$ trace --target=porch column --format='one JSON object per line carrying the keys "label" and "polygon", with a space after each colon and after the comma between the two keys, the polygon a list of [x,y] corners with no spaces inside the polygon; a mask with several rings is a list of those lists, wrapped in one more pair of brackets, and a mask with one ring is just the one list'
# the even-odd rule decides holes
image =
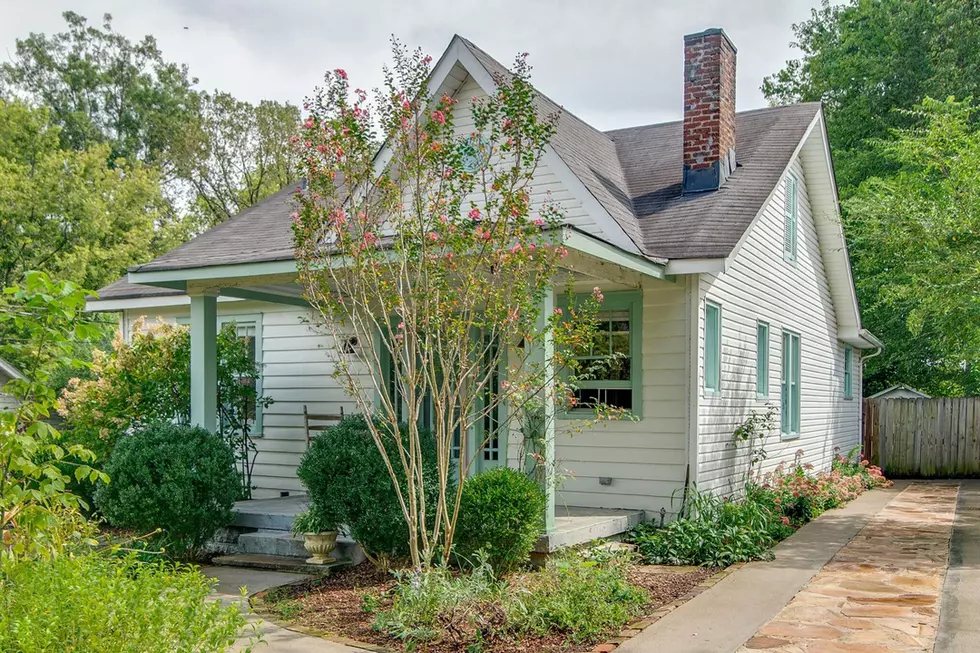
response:
{"label": "porch column", "polygon": [[202,427],[211,432],[216,432],[217,408],[217,316],[216,306],[217,292],[190,296],[190,341],[191,374],[190,385],[191,403],[190,418],[193,425]]}
{"label": "porch column", "polygon": [[[554,532],[556,511],[555,494],[555,423],[554,344],[552,331],[546,330],[538,354],[542,363],[542,373],[546,380],[542,391],[544,402],[543,428],[544,450],[544,489],[546,496],[545,521],[545,533]],[[546,288],[539,312],[539,324],[542,329],[547,325],[547,321],[554,311],[554,291],[550,285]]]}

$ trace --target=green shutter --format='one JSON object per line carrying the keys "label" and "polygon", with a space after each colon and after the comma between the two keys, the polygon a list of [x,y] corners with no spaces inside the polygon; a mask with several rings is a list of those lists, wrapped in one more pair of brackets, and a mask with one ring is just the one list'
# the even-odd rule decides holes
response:
{"label": "green shutter", "polygon": [[799,436],[800,430],[801,395],[800,381],[801,359],[801,350],[800,335],[784,330],[782,338],[781,421],[781,432],[785,435]]}
{"label": "green shutter", "polygon": [[764,322],[757,322],[757,395],[761,397],[768,396],[769,392],[769,325]]}
{"label": "green shutter", "polygon": [[721,311],[720,306],[707,301],[705,305],[704,356],[704,388],[715,393],[720,390],[721,363]]}
{"label": "green shutter", "polygon": [[853,348],[849,345],[845,345],[844,352],[844,397],[848,399],[853,398]]}
{"label": "green shutter", "polygon": [[784,259],[791,261],[795,261],[797,257],[798,225],[798,182],[794,175],[789,175],[786,180],[786,198],[785,215],[784,238]]}

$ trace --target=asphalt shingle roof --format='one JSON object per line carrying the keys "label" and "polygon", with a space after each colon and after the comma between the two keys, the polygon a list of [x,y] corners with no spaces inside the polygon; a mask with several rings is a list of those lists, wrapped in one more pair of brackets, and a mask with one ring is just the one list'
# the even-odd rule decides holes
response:
{"label": "asphalt shingle roof", "polygon": [[[718,190],[684,195],[682,191],[682,123],[678,121],[600,132],[540,93],[536,101],[542,114],[559,113],[558,127],[551,143],[554,150],[645,256],[660,259],[714,258],[727,256],[752,222],[780,178],[810,124],[821,109],[817,102],[736,113],[736,170]],[[294,257],[290,214],[294,185],[290,185],[214,228],[146,264],[133,267],[133,271],[169,270],[241,263],[290,260]],[[120,280],[99,291],[102,299],[173,294],[178,292],[136,285]],[[466,39],[460,39],[492,76],[510,76],[509,71],[492,57]]]}

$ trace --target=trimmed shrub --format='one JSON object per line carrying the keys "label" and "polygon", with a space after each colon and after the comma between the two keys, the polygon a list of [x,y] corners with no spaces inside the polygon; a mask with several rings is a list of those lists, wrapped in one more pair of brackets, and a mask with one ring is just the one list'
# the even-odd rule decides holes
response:
{"label": "trimmed shrub", "polygon": [[[408,556],[408,528],[400,507],[391,477],[363,416],[355,415],[346,418],[337,425],[326,429],[313,440],[298,469],[298,476],[307,488],[312,511],[316,509],[318,518],[326,522],[346,525],[350,534],[376,563]],[[424,485],[427,496],[426,501],[434,514],[438,496],[438,479],[435,440],[431,437],[421,437]],[[385,445],[404,490],[405,484],[393,434],[386,437]],[[407,427],[399,430],[406,435]],[[455,493],[454,486],[448,492]],[[407,447],[407,434],[404,441]]]}
{"label": "trimmed shrub", "polygon": [[109,484],[100,486],[96,493],[96,504],[108,521],[119,527],[145,532],[162,529],[162,543],[177,557],[193,557],[199,553],[219,529],[233,520],[232,506],[239,493],[239,479],[232,450],[220,437],[201,428],[157,423],[119,440],[104,469],[111,479]]}
{"label": "trimmed shrub", "polygon": [[141,563],[132,558],[116,559],[97,554],[39,559],[6,567],[0,575],[0,651],[54,652],[58,651],[166,653],[177,651],[219,652],[227,650],[247,625],[239,607],[208,600],[214,582],[191,568],[165,563]]}
{"label": "trimmed shrub", "polygon": [[477,551],[484,550],[489,563],[498,574],[510,571],[527,561],[535,543],[542,531],[546,499],[544,493],[534,481],[522,472],[504,467],[498,467],[475,476],[465,481],[461,493],[459,514],[454,540],[454,550],[461,563],[472,566]]}

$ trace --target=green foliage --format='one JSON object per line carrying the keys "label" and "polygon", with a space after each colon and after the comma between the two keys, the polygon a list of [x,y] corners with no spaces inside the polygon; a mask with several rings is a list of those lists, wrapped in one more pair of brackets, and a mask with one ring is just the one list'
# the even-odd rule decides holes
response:
{"label": "green foliage", "polygon": [[[939,397],[979,394],[976,280],[975,138],[971,135],[977,119],[966,112],[980,92],[980,4],[961,0],[852,0],[832,5],[826,0],[810,19],[793,27],[802,56],[765,81],[762,89],[773,104],[823,100],[843,204],[845,225],[865,325],[887,344],[883,354],[869,361],[864,377],[866,394],[903,381]],[[956,105],[926,99],[955,96],[966,104]]]}
{"label": "green foliage", "polygon": [[691,489],[688,496],[688,516],[678,518],[659,529],[645,529],[633,538],[642,556],[652,564],[695,565],[722,567],[741,562],[771,558],[770,548],[793,531],[781,518],[781,513],[749,497],[741,500],[718,497],[714,494]]}
{"label": "green foliage", "polygon": [[876,143],[875,151],[895,169],[891,176],[868,178],[845,204],[849,216],[851,239],[861,256],[855,259],[855,274],[868,326],[882,325],[879,335],[890,337],[883,355],[874,360],[878,387],[902,380],[937,396],[980,394],[980,269],[976,264],[980,238],[980,133],[976,128],[976,111],[970,102],[927,100],[919,108],[903,113],[913,118],[921,128],[896,131],[893,140]]}
{"label": "green foliage", "polygon": [[134,160],[109,160],[109,146],[91,145],[77,150],[65,149],[59,141],[60,128],[53,124],[49,110],[0,99],[0,203],[4,208],[4,218],[0,223],[0,285],[5,286],[18,282],[27,270],[42,269],[54,277],[70,280],[87,288],[96,288],[115,280],[128,266],[161,252],[161,243],[157,243],[155,225],[163,209],[158,173]]}
{"label": "green foliage", "polygon": [[322,533],[336,530],[338,524],[327,521],[322,515],[327,511],[321,511],[311,508],[296,517],[292,525],[292,531],[294,535],[298,535],[308,533]]}
{"label": "green foliage", "polygon": [[[96,351],[89,378],[70,381],[59,402],[59,412],[65,419],[70,431],[69,438],[90,448],[102,458],[107,458],[122,435],[156,422],[172,422],[185,425],[190,423],[190,331],[184,326],[162,324],[144,330],[142,320],[133,324],[130,343],[117,336],[109,354]],[[256,407],[266,407],[272,403],[270,398],[257,396],[256,381],[261,377],[261,368],[255,363],[250,342],[237,336],[234,324],[228,324],[219,333],[217,340],[218,417],[219,433],[235,453],[239,474],[239,498],[249,498],[251,494],[251,475],[255,458],[255,447],[250,435]]]}
{"label": "green foliage", "polygon": [[119,440],[104,469],[113,482],[99,487],[96,493],[96,504],[111,524],[144,533],[161,528],[162,541],[175,556],[192,558],[200,553],[219,528],[231,523],[233,516],[231,508],[238,495],[238,479],[233,452],[220,437],[201,428],[160,423],[149,425]]}
{"label": "green foliage", "polygon": [[397,585],[390,592],[391,606],[380,608],[376,601],[365,607],[375,613],[373,628],[412,645],[438,641],[450,643],[458,650],[480,650],[480,645],[523,635],[564,634],[577,643],[592,642],[624,624],[639,613],[648,601],[646,592],[629,584],[627,577],[628,562],[619,556],[603,560],[591,560],[575,554],[552,562],[543,570],[512,578],[510,582],[497,579],[485,559],[479,559],[472,572],[456,576],[445,568],[399,573]]}
{"label": "green foliage", "polygon": [[[355,415],[346,418],[337,425],[326,429],[313,440],[297,471],[297,475],[307,489],[312,510],[325,522],[345,525],[354,539],[360,544],[375,563],[384,566],[393,558],[408,557],[408,527],[387,468],[363,417]],[[435,506],[435,494],[438,490],[435,443],[430,434],[420,439],[422,447],[419,453],[422,462],[421,473],[427,481],[426,489]],[[394,436],[385,429],[384,443],[390,456],[397,456]],[[396,471],[403,489],[405,485],[403,472],[396,462]],[[407,439],[407,428],[399,430],[402,439]]]}
{"label": "green foliage", "polygon": [[844,197],[848,197],[866,177],[887,174],[892,168],[888,161],[864,144],[869,139],[887,137],[892,129],[909,127],[915,120],[894,109],[909,109],[927,97],[980,96],[980,33],[974,28],[980,16],[980,5],[960,0],[852,0],[838,4],[823,0],[822,7],[813,10],[809,20],[794,25],[795,45],[803,52],[800,58],[789,61],[781,71],[765,79],[762,90],[774,105],[805,101],[824,101],[838,182]]}
{"label": "green foliage", "polygon": [[537,539],[541,535],[546,498],[543,491],[534,481],[522,472],[504,467],[497,467],[466,480],[463,485],[454,540],[454,553],[466,563],[472,563],[477,550],[487,552],[487,561],[498,574],[511,571],[527,561]]}
{"label": "green foliage", "polygon": [[14,353],[29,363],[21,369],[25,378],[11,380],[2,389],[21,401],[17,409],[0,412],[0,562],[58,553],[71,538],[82,533],[76,518],[76,510],[84,505],[80,498],[67,489],[71,478],[107,481],[107,477],[90,466],[95,454],[79,445],[61,446],[59,431],[48,422],[55,403],[55,394],[49,383],[51,371],[72,364],[71,353],[74,341],[91,337],[91,326],[82,319],[87,291],[67,282],[53,282],[45,274],[33,272],[26,275],[24,285],[6,288],[3,296],[10,301],[0,309],[0,325],[11,326],[26,337],[17,341],[0,343],[0,354]]}
{"label": "green foliage", "polygon": [[227,93],[199,93],[195,118],[172,151],[175,174],[191,188],[191,211],[195,229],[202,230],[211,228],[282,188],[295,179],[297,156],[289,140],[299,132],[300,110],[294,105],[265,100],[256,105],[237,99]]}
{"label": "green foliage", "polygon": [[174,651],[218,652],[226,650],[245,629],[246,621],[238,606],[207,600],[214,583],[195,569],[162,563],[150,564],[92,554],[23,562],[0,573],[0,651],[46,652],[83,651],[94,653],[167,653]]}

